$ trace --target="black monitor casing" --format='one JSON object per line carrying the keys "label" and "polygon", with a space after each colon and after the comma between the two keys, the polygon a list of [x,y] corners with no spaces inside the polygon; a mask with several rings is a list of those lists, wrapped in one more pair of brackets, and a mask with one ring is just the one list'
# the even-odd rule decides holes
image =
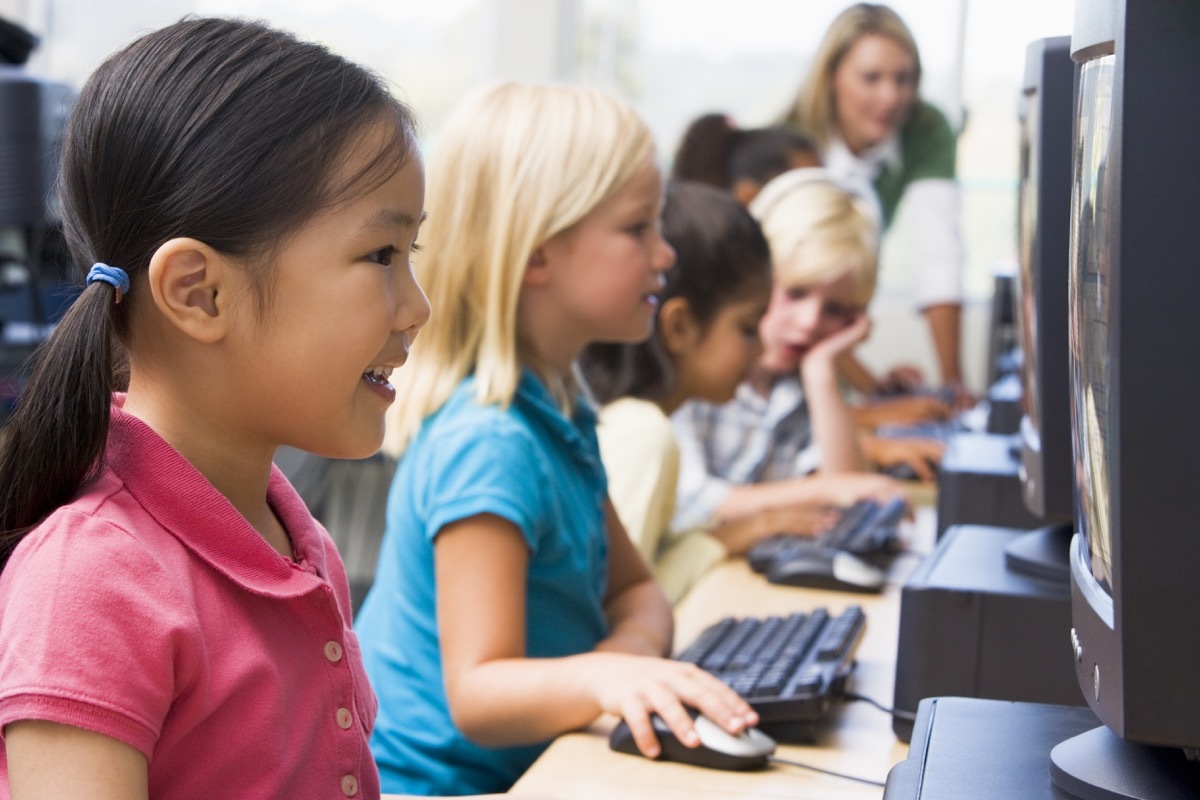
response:
{"label": "black monitor casing", "polygon": [[1072,520],[1074,508],[1074,472],[1071,440],[1068,358],[1067,283],[1069,260],[1072,148],[1072,134],[1075,111],[1075,66],[1070,57],[1070,36],[1061,36],[1032,41],[1026,50],[1026,66],[1019,116],[1022,122],[1021,169],[1018,216],[1019,264],[1014,294],[1016,325],[1024,357],[1022,365],[1023,399],[1026,410],[1018,429],[1021,445],[1020,473],[1025,506],[1033,515],[1048,522]]}
{"label": "black monitor casing", "polygon": [[[1175,0],[1077,0],[1071,57],[1079,64],[1115,52],[1112,136],[1101,183],[1114,200],[1097,229],[1109,247],[1108,286],[1081,287],[1072,267],[1072,302],[1091,302],[1097,291],[1106,293],[1111,310],[1101,356],[1107,360],[1108,473],[1112,565],[1111,594],[1094,580],[1084,539],[1078,534],[1071,548],[1073,645],[1077,678],[1090,707],[1111,731],[1128,742],[1200,749],[1200,420],[1200,166],[1200,3]],[[1079,410],[1084,386],[1072,385],[1075,457],[1083,459]],[[1097,502],[1092,486],[1080,475],[1079,502]]]}

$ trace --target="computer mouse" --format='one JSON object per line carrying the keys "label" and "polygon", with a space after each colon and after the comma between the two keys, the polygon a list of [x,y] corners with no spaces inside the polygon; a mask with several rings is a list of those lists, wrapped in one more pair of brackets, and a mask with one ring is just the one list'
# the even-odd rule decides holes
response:
{"label": "computer mouse", "polygon": [[851,553],[818,546],[814,543],[813,547],[797,548],[789,552],[789,557],[777,559],[768,568],[765,573],[767,580],[772,583],[802,587],[867,593],[882,591],[886,581],[886,574],[882,569]]}
{"label": "computer mouse", "polygon": [[883,469],[883,473],[897,480],[904,481],[917,481],[921,479],[915,468],[910,464],[906,462],[900,462],[888,466]]}
{"label": "computer mouse", "polygon": [[[775,750],[777,742],[756,728],[747,729],[738,735],[730,734],[706,716],[696,713],[694,717],[696,730],[701,743],[693,748],[685,746],[657,714],[651,715],[651,721],[661,747],[659,759],[709,768],[728,770],[748,770],[762,768],[768,763],[768,758]],[[635,755],[643,755],[637,746],[627,723],[622,719],[610,734],[610,747],[613,751]]]}

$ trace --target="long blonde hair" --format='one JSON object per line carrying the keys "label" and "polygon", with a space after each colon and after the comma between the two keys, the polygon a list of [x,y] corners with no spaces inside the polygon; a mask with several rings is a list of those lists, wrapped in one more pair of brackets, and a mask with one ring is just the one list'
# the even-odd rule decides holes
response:
{"label": "long blonde hair", "polygon": [[910,30],[898,14],[885,4],[859,3],[849,7],[839,14],[830,25],[818,48],[805,80],[791,104],[779,120],[779,124],[805,133],[822,151],[826,147],[835,128],[834,76],[843,58],[857,41],[865,35],[878,35],[888,37],[908,51],[914,62],[914,88],[919,89],[921,66],[918,48]]}
{"label": "long blonde hair", "polygon": [[854,298],[861,309],[867,306],[876,288],[879,238],[878,218],[870,199],[833,179],[822,168],[803,168],[785,173],[768,182],[748,208],[759,222],[770,246],[776,284],[788,287],[827,283],[849,274]]}
{"label": "long blonde hair", "polygon": [[[513,399],[523,365],[539,367],[519,340],[518,307],[526,264],[538,247],[575,225],[629,181],[654,153],[653,139],[647,126],[630,106],[606,92],[580,86],[505,83],[479,91],[460,104],[445,123],[428,167],[427,221],[422,232],[424,251],[413,259],[416,276],[429,297],[433,314],[414,345],[409,362],[397,375],[397,398],[390,415],[384,450],[398,456],[415,435],[423,420],[442,406],[465,376],[474,372],[478,403],[507,405]],[[543,376],[568,382],[572,376]]]}

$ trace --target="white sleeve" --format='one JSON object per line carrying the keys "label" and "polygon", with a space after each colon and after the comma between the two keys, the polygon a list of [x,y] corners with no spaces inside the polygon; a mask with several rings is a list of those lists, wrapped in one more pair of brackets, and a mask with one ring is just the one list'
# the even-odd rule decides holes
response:
{"label": "white sleeve", "polygon": [[656,407],[650,414],[638,408],[639,401],[619,401],[602,409],[597,434],[603,463],[608,477],[609,496],[628,535],[649,562],[654,563],[669,528],[675,505],[679,457],[672,426]]}
{"label": "white sleeve", "polygon": [[905,190],[897,218],[905,220],[915,276],[914,300],[918,308],[945,303],[961,303],[965,252],[961,232],[961,194],[957,181],[949,179],[923,179],[912,183]]}
{"label": "white sleeve", "polygon": [[715,511],[732,488],[732,483],[709,473],[704,441],[706,426],[701,423],[696,402],[690,401],[685,403],[671,415],[671,422],[679,449],[680,463],[675,512],[671,527],[676,531],[707,527],[712,524]]}

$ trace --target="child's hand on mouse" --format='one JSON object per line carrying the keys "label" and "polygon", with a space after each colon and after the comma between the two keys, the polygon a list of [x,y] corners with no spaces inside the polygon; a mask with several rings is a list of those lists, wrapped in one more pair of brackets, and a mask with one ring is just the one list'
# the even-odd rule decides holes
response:
{"label": "child's hand on mouse", "polygon": [[661,748],[653,729],[650,714],[657,714],[685,746],[694,747],[700,744],[689,708],[694,708],[733,735],[759,724],[758,715],[745,700],[718,679],[693,664],[662,658],[611,653],[592,653],[588,660],[589,668],[596,671],[587,684],[595,687],[596,700],[604,711],[620,716],[625,720],[640,751],[649,758],[658,757]]}

